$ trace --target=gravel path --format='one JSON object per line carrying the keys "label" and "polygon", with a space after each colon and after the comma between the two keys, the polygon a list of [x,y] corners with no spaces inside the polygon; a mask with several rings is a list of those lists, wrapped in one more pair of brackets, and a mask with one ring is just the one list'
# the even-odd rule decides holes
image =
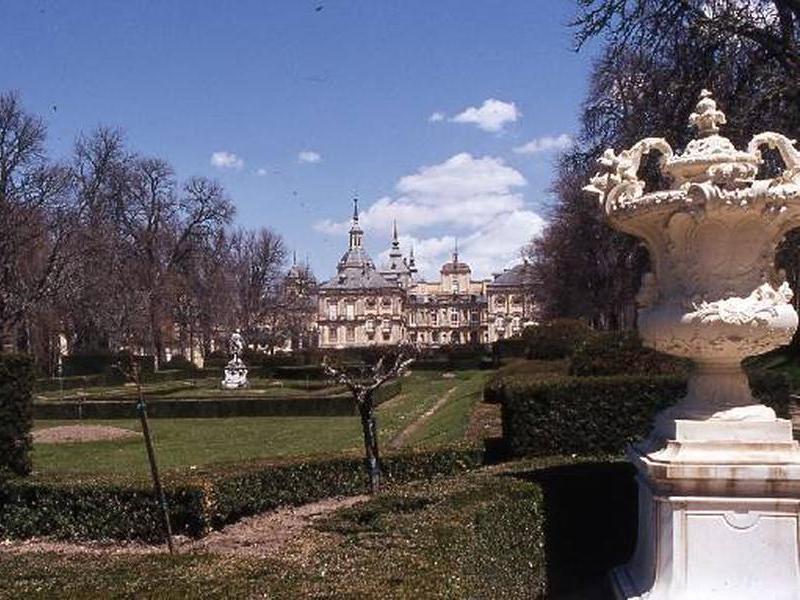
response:
{"label": "gravel path", "polygon": [[69,425],[44,428],[35,430],[32,434],[34,443],[49,444],[73,443],[140,438],[142,434],[132,430],[111,426],[89,425]]}

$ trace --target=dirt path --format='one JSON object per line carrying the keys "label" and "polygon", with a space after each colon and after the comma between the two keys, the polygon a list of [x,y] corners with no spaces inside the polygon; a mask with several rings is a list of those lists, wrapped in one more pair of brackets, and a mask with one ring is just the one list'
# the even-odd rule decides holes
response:
{"label": "dirt path", "polygon": [[476,403],[471,414],[465,438],[470,441],[477,442],[489,438],[498,437],[502,436],[502,427],[501,408],[499,404],[491,404],[480,401]]}
{"label": "dirt path", "polygon": [[51,444],[85,442],[102,441],[137,438],[142,436],[138,432],[118,427],[95,425],[68,425],[43,428],[33,431],[32,435],[34,443]]}
{"label": "dirt path", "polygon": [[[243,519],[197,540],[177,535],[175,540],[178,552],[183,554],[195,552],[260,557],[303,558],[307,556],[330,536],[309,527],[314,521],[336,510],[366,501],[370,496],[359,496],[331,498],[295,507],[286,507]],[[140,542],[63,542],[37,538],[23,541],[0,540],[0,554],[49,552],[63,554],[108,555],[165,553],[166,545],[153,545]]]}
{"label": "dirt path", "polygon": [[397,434],[387,445],[389,449],[398,449],[406,445],[411,436],[423,426],[450,398],[457,388],[453,386],[439,398],[431,408]]}

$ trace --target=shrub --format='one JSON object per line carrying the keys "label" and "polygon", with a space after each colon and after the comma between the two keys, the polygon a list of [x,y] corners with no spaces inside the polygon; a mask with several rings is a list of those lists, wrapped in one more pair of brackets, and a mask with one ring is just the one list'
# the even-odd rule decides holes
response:
{"label": "shrub", "polygon": [[200,369],[193,362],[181,355],[174,355],[162,365],[160,370],[169,370],[192,373],[196,372]]}
{"label": "shrub", "polygon": [[522,333],[528,349],[528,358],[545,360],[565,358],[571,356],[575,350],[586,339],[593,334],[593,330],[583,322],[575,319],[556,319],[528,327]]}
{"label": "shrub", "polygon": [[[255,463],[216,468],[210,472],[197,471],[190,475],[167,475],[165,485],[174,533],[196,536],[242,517],[285,505],[296,505],[338,495],[364,493],[367,487],[361,458],[347,456],[330,459],[296,460],[280,463]],[[22,538],[45,535],[63,539],[142,539],[152,541],[164,540],[164,533],[159,510],[148,482],[144,480],[110,481],[99,478],[60,481],[13,478],[0,492],[0,538]],[[480,466],[483,452],[476,448],[452,447],[423,452],[409,452],[388,456],[383,460],[388,483],[398,483],[450,474]]]}
{"label": "shrub", "polygon": [[[603,377],[565,377],[550,381],[521,377],[506,381],[497,393],[502,403],[503,434],[508,449],[514,455],[579,454],[620,453],[628,443],[645,437],[651,428],[655,414],[679,400],[686,392],[686,378],[676,376],[607,376]],[[789,389],[787,379],[781,373],[758,372],[751,375],[751,386],[756,397],[776,410],[779,416],[785,417],[788,411]]]}
{"label": "shrub", "polygon": [[120,353],[96,353],[92,354],[86,353],[68,355],[63,357],[63,375],[67,377],[103,374],[114,377],[123,377],[116,365],[120,364],[128,371],[134,361],[138,363],[142,374],[152,373],[155,369],[155,358],[151,356],[138,356],[125,352]]}
{"label": "shrub", "polygon": [[32,427],[32,393],[35,376],[32,362],[26,355],[0,355],[0,471],[8,471],[20,475],[27,475],[31,469],[30,453],[32,445],[30,432]]}
{"label": "shrub", "polygon": [[666,375],[686,374],[690,367],[690,361],[678,358],[644,347],[636,332],[598,332],[585,338],[577,347],[572,355],[570,373],[579,376],[595,376],[632,374]]}

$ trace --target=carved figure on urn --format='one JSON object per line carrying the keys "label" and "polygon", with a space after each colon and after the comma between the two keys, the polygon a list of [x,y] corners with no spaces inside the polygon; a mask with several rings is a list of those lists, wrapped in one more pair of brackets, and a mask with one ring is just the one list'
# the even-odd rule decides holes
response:
{"label": "carved figure on urn", "polygon": [[[597,194],[612,226],[643,239],[651,255],[652,272],[645,277],[639,296],[639,329],[644,343],[652,348],[692,359],[696,367],[690,378],[688,396],[667,414],[668,418],[774,420],[774,411],[754,401],[740,362],[747,356],[763,353],[789,342],[799,322],[791,303],[792,291],[774,266],[775,247],[789,229],[800,225],[800,155],[793,140],[772,132],[757,134],[743,152],[718,132],[726,117],[705,89],[689,122],[697,128],[698,136],[678,155],[663,138],[648,138],[617,154],[610,149],[598,161],[600,170],[586,189]],[[670,183],[667,190],[648,190],[637,174],[642,157],[652,151],[660,152],[660,169]],[[777,149],[785,165],[784,173],[773,179],[757,180],[763,145]]]}

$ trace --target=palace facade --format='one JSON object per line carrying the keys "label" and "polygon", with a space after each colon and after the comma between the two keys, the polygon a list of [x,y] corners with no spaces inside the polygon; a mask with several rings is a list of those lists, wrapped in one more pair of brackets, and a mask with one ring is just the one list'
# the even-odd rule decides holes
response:
{"label": "palace facade", "polygon": [[316,324],[319,346],[323,348],[341,348],[395,344],[407,340],[423,346],[435,347],[451,344],[486,344],[518,334],[536,318],[536,308],[532,296],[531,268],[524,264],[505,271],[492,279],[482,280],[473,279],[470,265],[460,261],[457,247],[453,253],[452,259],[441,267],[438,281],[427,282],[419,277],[412,249],[408,257],[404,257],[400,249],[396,225],[386,263],[378,268],[363,247],[364,232],[359,224],[357,201],[355,202],[347,250],[338,262],[336,275],[318,287]]}

